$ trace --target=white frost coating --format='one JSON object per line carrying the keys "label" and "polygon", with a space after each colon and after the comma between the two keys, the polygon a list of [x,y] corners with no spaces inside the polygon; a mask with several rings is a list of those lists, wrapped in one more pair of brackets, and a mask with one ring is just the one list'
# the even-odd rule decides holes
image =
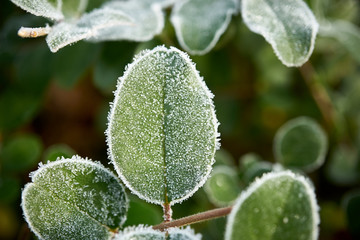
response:
{"label": "white frost coating", "polygon": [[157,240],[165,240],[165,233],[158,230],[154,230],[152,227],[141,225],[137,225],[139,226],[133,226],[127,227],[123,230],[118,233],[114,238],[114,240],[144,240],[148,239]]}
{"label": "white frost coating", "polygon": [[52,30],[49,34],[46,39],[48,45],[51,51],[54,52],[58,51],[59,49],[83,39],[87,39],[94,38],[103,34],[106,29],[116,27],[120,27],[125,25],[130,26],[134,24],[131,18],[129,17],[123,12],[119,10],[115,10],[108,8],[99,8],[101,9],[96,9],[89,13],[82,16],[78,21],[74,23],[62,22],[58,24],[54,25]]}
{"label": "white frost coating", "polygon": [[[206,86],[195,67],[195,66],[189,58],[187,54],[177,49],[172,47],[168,49],[163,46],[159,46],[150,51],[144,51],[134,58],[134,62],[127,66],[123,77],[119,78],[114,102],[111,106],[110,112],[108,116],[108,128],[106,132],[108,147],[109,157],[121,179],[130,190],[141,198],[152,203],[159,204],[165,203],[163,201],[157,200],[143,194],[140,189],[135,189],[130,181],[125,176],[121,167],[116,162],[116,157],[113,150],[114,141],[117,141],[116,136],[112,136],[111,133],[112,126],[115,119],[115,111],[120,99],[121,92],[127,79],[132,72],[145,57],[163,53],[166,54],[175,53],[179,55],[186,63],[190,67],[192,72],[196,74],[198,83],[209,100],[210,100],[211,108],[214,109],[212,101],[213,96]],[[214,161],[214,157],[212,157],[211,164],[207,165],[206,169],[201,170],[206,173],[198,180],[197,185],[192,189],[186,192],[180,197],[171,201],[170,204],[174,204],[182,201],[189,197],[199,189],[204,184],[210,173]],[[215,111],[212,111],[212,124],[216,130],[214,143],[216,150],[219,146],[219,134],[217,131],[218,123],[215,115]],[[139,151],[136,149],[130,149],[133,147],[128,146],[129,151]],[[148,184],[143,186],[144,189],[151,188]],[[164,166],[158,165],[154,165],[154,168],[159,168]],[[153,192],[162,191],[161,189],[153,189]]]}
{"label": "white frost coating", "polygon": [[238,12],[238,0],[220,0],[186,0],[176,3],[172,11],[171,17],[171,21],[174,27],[180,45],[188,52],[195,55],[203,55],[210,51],[216,44],[221,36],[227,28],[231,20],[231,17]]}
{"label": "white frost coating", "polygon": [[55,2],[57,2],[57,6],[52,5],[49,0],[36,0],[38,1],[30,0],[11,0],[12,2],[21,8],[28,12],[37,16],[40,16],[48,18],[54,20],[58,21],[63,19],[64,17],[61,11],[61,1],[59,0]]}
{"label": "white frost coating", "polygon": [[90,40],[94,41],[115,40],[146,41],[152,39],[155,35],[160,33],[164,26],[164,14],[162,8],[166,6],[172,2],[162,1],[138,0],[133,0],[131,1],[111,1],[103,5],[103,8],[107,9],[111,9],[121,11],[127,14],[133,21],[131,25],[123,26],[116,26],[105,29],[101,35],[94,36]]}
{"label": "white frost coating", "polygon": [[[61,225],[61,229],[68,234],[71,232],[77,232],[92,239],[97,238],[101,235],[109,235],[109,240],[112,234],[109,230],[109,226],[118,227],[122,225],[126,219],[126,211],[128,204],[124,189],[116,176],[112,172],[105,168],[99,163],[84,159],[78,156],[74,156],[70,159],[62,158],[46,164],[39,164],[39,169],[29,175],[33,182],[26,184],[25,188],[22,193],[22,206],[25,219],[34,233],[41,239],[48,235],[52,231],[60,231],[52,224],[61,218],[72,220],[68,226]],[[106,192],[99,189],[96,190],[87,185],[75,185],[80,183],[75,179],[80,175],[79,182],[90,176],[92,183],[106,185]],[[69,172],[54,172],[59,166],[60,168],[66,167]],[[40,227],[38,223],[39,219],[46,219],[50,222],[42,221]],[[35,191],[39,191],[35,196],[28,191]],[[106,173],[93,176],[87,175],[97,173]],[[62,179],[58,182],[53,181],[58,178]],[[113,221],[116,217],[119,221],[119,223]],[[52,175],[54,179],[50,179],[48,175]],[[71,214],[68,219],[66,214]],[[56,201],[55,207],[52,201]],[[89,219],[87,224],[85,219]]]}
{"label": "white frost coating", "polygon": [[170,240],[177,240],[179,235],[182,236],[178,239],[187,240],[201,240],[202,238],[201,234],[196,234],[193,229],[189,226],[185,227],[187,228],[172,228],[168,229],[168,231],[170,235]]}
{"label": "white frost coating", "polygon": [[295,175],[292,171],[284,171],[282,172],[272,172],[264,174],[261,178],[257,178],[246,190],[241,193],[239,198],[236,201],[231,212],[228,217],[225,234],[225,240],[231,240],[232,231],[232,227],[235,221],[235,217],[242,205],[245,201],[249,197],[260,187],[269,180],[279,178],[285,176],[291,177],[297,181],[301,182],[304,187],[305,185],[306,192],[309,197],[312,211],[313,227],[312,238],[308,240],[318,240],[318,226],[320,222],[319,213],[319,207],[317,204],[315,193],[313,185],[309,180],[304,177],[299,175]]}
{"label": "white frost coating", "polygon": [[284,0],[280,1],[276,0],[242,0],[241,12],[244,21],[251,31],[262,35],[272,46],[276,55],[281,61],[285,65],[289,67],[300,66],[308,60],[314,49],[315,41],[319,26],[312,12],[303,0]]}
{"label": "white frost coating", "polygon": [[311,163],[302,166],[298,168],[300,168],[307,172],[310,172],[314,170],[323,165],[326,155],[328,148],[328,143],[326,134],[318,123],[312,119],[307,117],[298,117],[287,122],[277,130],[274,140],[274,145],[273,147],[276,160],[277,161],[286,166],[286,160],[283,155],[281,150],[284,138],[293,128],[304,126],[312,130],[313,133],[316,134],[318,143],[320,142],[321,146],[316,159]]}

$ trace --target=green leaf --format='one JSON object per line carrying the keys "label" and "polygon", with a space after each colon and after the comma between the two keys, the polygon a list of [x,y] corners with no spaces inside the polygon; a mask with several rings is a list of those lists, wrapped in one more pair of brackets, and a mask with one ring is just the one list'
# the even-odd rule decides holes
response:
{"label": "green leaf", "polygon": [[125,229],[121,232],[115,237],[115,240],[167,240],[165,239],[172,240],[201,240],[201,235],[199,234],[195,234],[193,230],[189,227],[185,228],[186,229],[172,228],[168,229],[168,237],[166,237],[166,234],[167,233],[152,229],[152,227],[145,227],[141,225],[140,226],[134,227],[129,227]]}
{"label": "green leaf", "polygon": [[75,155],[76,152],[66,144],[56,144],[47,148],[45,152],[44,151],[43,162],[54,161],[55,161],[59,158],[71,158],[71,156]]}
{"label": "green leaf", "polygon": [[1,152],[2,163],[2,167],[4,171],[15,171],[19,172],[28,170],[36,166],[40,158],[42,152],[43,146],[41,141],[36,135],[32,135],[28,134],[29,135],[21,135],[13,138],[6,142],[5,143],[3,148]]}
{"label": "green leaf", "polygon": [[197,54],[201,55],[210,51],[218,41],[220,37],[225,31],[231,20],[231,16],[237,12],[238,4],[237,0],[224,0],[220,1],[216,0],[186,0],[177,2],[172,12],[171,21],[174,26],[179,43],[184,49],[192,54]]}
{"label": "green leaf", "polygon": [[268,173],[253,183],[246,191],[242,192],[240,196],[237,200],[228,218],[225,236],[225,240],[270,240],[274,239],[279,240],[316,240],[318,236],[319,215],[313,187],[304,177],[296,175],[289,171],[284,172]]}
{"label": "green leaf", "polygon": [[237,197],[241,190],[239,186],[239,180],[236,171],[232,167],[224,166],[215,166],[212,172],[211,176],[206,183],[204,188],[208,196],[210,201],[214,204],[218,206],[226,206],[231,204]]}
{"label": "green leaf", "polygon": [[360,173],[358,169],[359,164],[358,153],[354,148],[344,145],[337,145],[334,149],[330,158],[326,165],[325,172],[330,181],[338,185],[347,185],[356,184],[360,179]]}
{"label": "green leaf", "polygon": [[107,138],[111,160],[124,183],[137,195],[141,198],[156,204],[168,203],[173,204],[188,198],[204,184],[211,170],[217,145],[217,129],[218,125],[214,111],[212,96],[187,55],[175,48],[168,49],[161,46],[149,51],[144,51],[136,57],[134,63],[128,66],[124,75],[119,81],[113,105],[109,115],[109,126],[107,132]]}
{"label": "green leaf", "polygon": [[234,166],[235,161],[231,154],[227,151],[224,149],[220,149],[216,152],[215,157],[215,165],[223,165]]}
{"label": "green leaf", "polygon": [[89,13],[83,15],[76,23],[70,22],[61,22],[53,26],[51,31],[48,35],[46,39],[47,43],[49,47],[52,52],[57,52],[59,49],[76,42],[80,40],[93,38],[96,39],[105,36],[102,36],[110,31],[108,29],[119,28],[123,25],[128,25],[133,24],[131,20],[123,11],[110,8],[99,8],[101,9],[96,9]]}
{"label": "green leaf", "polygon": [[343,206],[345,210],[346,214],[346,218],[348,225],[349,230],[354,238],[355,239],[359,238],[360,236],[360,221],[359,217],[360,211],[360,191],[358,190],[353,190],[345,195],[343,202]]}
{"label": "green leaf", "polygon": [[326,134],[319,125],[312,119],[305,117],[299,117],[289,121],[279,128],[274,139],[274,153],[276,161],[277,161],[286,167],[292,167],[299,168],[307,172],[312,171],[321,166],[324,162],[328,147]]}
{"label": "green leaf", "polygon": [[41,16],[54,20],[58,21],[63,19],[64,17],[61,11],[61,0],[35,0],[37,1],[31,0],[11,0],[12,2],[21,8],[28,12],[37,16]]}
{"label": "green leaf", "polygon": [[241,9],[244,22],[248,26],[250,30],[263,36],[272,46],[276,54],[283,64],[290,67],[293,66],[300,66],[307,61],[312,53],[314,47],[316,35],[318,30],[318,24],[313,14],[306,4],[301,0],[285,0],[281,1],[275,0],[243,0]]}
{"label": "green leaf", "polygon": [[325,37],[330,37],[336,39],[340,44],[344,46],[353,57],[356,61],[360,63],[360,51],[359,47],[360,37],[360,28],[350,22],[339,20],[335,21],[325,22],[321,22],[319,34]]}
{"label": "green leaf", "polygon": [[27,184],[22,194],[22,206],[26,220],[29,224],[33,232],[41,239],[107,239],[114,234],[111,232],[117,229],[124,223],[126,217],[127,201],[124,189],[117,178],[108,170],[98,163],[97,163],[75,156],[71,159],[63,159],[43,165],[35,172],[31,175],[32,183]]}
{"label": "green leaf", "polygon": [[[62,11],[66,19],[67,18],[79,18],[84,11],[86,10],[88,2],[88,0],[62,0]],[[93,0],[89,0],[91,1]]]}

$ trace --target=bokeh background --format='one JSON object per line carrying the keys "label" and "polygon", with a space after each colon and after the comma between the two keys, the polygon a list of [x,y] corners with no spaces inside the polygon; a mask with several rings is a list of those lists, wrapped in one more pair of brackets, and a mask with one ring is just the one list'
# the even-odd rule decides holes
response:
{"label": "bokeh background", "polygon": [[[307,1],[315,13],[319,7],[329,19],[344,20],[353,24],[354,28],[342,34],[344,38],[318,36],[314,52],[309,63],[301,68],[286,68],[276,57],[270,45],[260,36],[248,31],[240,16],[235,16],[221,40],[211,52],[203,56],[191,56],[209,88],[213,92],[221,136],[221,151],[234,168],[238,167],[240,157],[252,151],[265,161],[273,162],[273,138],[278,128],[287,121],[298,116],[307,116],[316,120],[327,133],[329,140],[329,151],[324,165],[310,175],[315,187],[321,210],[320,239],[360,239],[360,168],[359,163],[360,129],[360,6],[357,0],[320,0]],[[35,239],[24,220],[20,206],[22,188],[29,180],[29,173],[37,169],[38,163],[53,160],[60,156],[68,157],[76,154],[101,162],[110,169],[104,132],[107,125],[107,117],[118,77],[122,75],[125,67],[139,51],[161,44],[179,47],[173,28],[168,21],[162,34],[145,43],[121,42],[88,43],[83,41],[65,48],[54,54],[50,52],[43,38],[35,39],[22,39],[17,36],[17,30],[22,26],[45,26],[46,20],[26,13],[9,1],[1,1],[0,6],[0,239]],[[153,225],[162,222],[162,211],[160,207],[149,204],[130,194],[131,203],[126,225],[144,224]],[[216,207],[201,188],[191,199],[174,206],[174,219]],[[222,239],[226,218],[221,218],[204,223],[193,225],[197,232],[203,233],[203,239]]]}

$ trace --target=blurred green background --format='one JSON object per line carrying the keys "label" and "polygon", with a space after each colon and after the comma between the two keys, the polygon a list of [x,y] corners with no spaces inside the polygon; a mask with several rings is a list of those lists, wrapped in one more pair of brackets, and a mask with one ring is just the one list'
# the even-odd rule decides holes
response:
{"label": "blurred green background", "polygon": [[[271,47],[262,37],[251,32],[246,28],[239,15],[234,17],[229,27],[214,49],[204,56],[191,56],[213,95],[220,127],[222,153],[227,152],[226,158],[217,156],[220,163],[236,168],[243,154],[254,152],[266,161],[273,162],[273,140],[276,130],[287,121],[298,116],[307,116],[316,120],[327,133],[329,140],[329,149],[324,166],[310,175],[315,187],[321,211],[320,239],[360,239],[360,153],[360,12],[357,0],[318,0],[308,2],[314,12],[329,19],[347,21],[352,26],[326,36],[318,36],[314,52],[310,59],[311,63],[301,68],[286,68],[276,57]],[[140,50],[154,47],[159,44],[179,47],[171,24],[167,23],[162,34],[146,43],[120,42],[89,43],[81,41],[54,54],[50,52],[43,38],[35,39],[22,39],[16,35],[20,26],[44,26],[46,20],[26,13],[9,1],[1,1],[0,6],[0,239],[35,239],[24,221],[20,207],[22,187],[29,181],[29,173],[37,168],[39,162],[46,162],[61,156],[70,156],[74,154],[100,161],[106,166],[113,169],[108,163],[105,133],[109,104],[113,99],[117,78],[122,75],[125,67]],[[130,194],[131,202],[126,225],[147,224],[152,225],[162,222],[162,211],[160,207],[149,204]],[[202,188],[190,199],[173,207],[174,219],[214,208]],[[204,223],[193,225],[197,232],[203,233],[203,239],[222,239],[226,218],[221,218]]]}

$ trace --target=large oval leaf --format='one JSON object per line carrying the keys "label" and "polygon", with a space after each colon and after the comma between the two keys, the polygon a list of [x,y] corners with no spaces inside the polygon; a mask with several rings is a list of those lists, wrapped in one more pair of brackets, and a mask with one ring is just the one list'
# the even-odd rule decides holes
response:
{"label": "large oval leaf", "polygon": [[186,54],[174,48],[157,47],[153,50],[141,53],[129,67],[122,78],[120,78],[113,106],[109,116],[109,126],[107,132],[110,157],[120,177],[131,190],[141,198],[154,203],[158,204],[179,202],[192,195],[199,187],[203,185],[211,170],[217,145],[217,123],[211,94],[196,70],[193,64]]}
{"label": "large oval leaf", "polygon": [[238,3],[237,0],[186,0],[184,1],[179,1],[175,6],[172,13],[171,20],[174,26],[178,40],[183,48],[193,54],[204,54],[210,51],[215,45],[221,36],[225,31],[231,19],[231,16],[237,12]]}
{"label": "large oval leaf", "polygon": [[318,227],[319,221],[318,208],[315,197],[314,190],[311,185],[304,177],[296,175],[289,171],[284,172],[268,173],[256,181],[245,191],[240,196],[236,202],[229,216],[225,236],[226,240],[287,240],[316,240],[318,235]]}
{"label": "large oval leaf", "polygon": [[244,22],[253,32],[260,34],[271,44],[276,54],[285,66],[300,66],[308,60],[313,50],[318,29],[318,24],[312,12],[302,0],[284,0],[280,1],[276,0],[243,0],[241,9]]}
{"label": "large oval leaf", "polygon": [[277,132],[274,139],[274,154],[277,161],[287,167],[293,167],[301,169],[308,172],[320,167],[324,162],[327,151],[327,136],[320,126],[313,119],[306,117],[299,117],[289,121],[282,126]]}
{"label": "large oval leaf", "polygon": [[26,220],[29,224],[33,232],[41,239],[109,239],[113,234],[112,232],[121,226],[125,220],[127,208],[127,201],[124,189],[115,176],[101,165],[76,156],[71,159],[64,159],[49,163],[40,167],[37,171],[32,174],[32,183],[27,184],[22,194],[22,206]]}

